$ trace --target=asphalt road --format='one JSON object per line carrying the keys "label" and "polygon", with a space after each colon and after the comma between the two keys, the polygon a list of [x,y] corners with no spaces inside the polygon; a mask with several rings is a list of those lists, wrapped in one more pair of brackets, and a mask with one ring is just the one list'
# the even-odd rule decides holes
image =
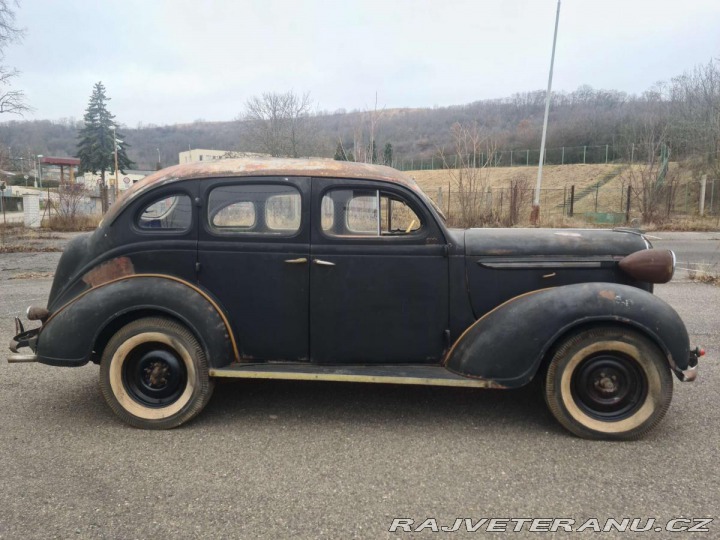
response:
{"label": "asphalt road", "polygon": [[652,243],[655,248],[671,249],[675,252],[679,269],[691,268],[720,272],[720,232],[659,232],[650,234]]}
{"label": "asphalt road", "polygon": [[[717,459],[720,442],[720,309],[720,288],[681,280],[657,287],[656,293],[679,311],[691,333],[692,341],[708,348],[695,384],[676,383],[674,401],[664,422],[641,441],[626,443],[588,442],[569,435],[556,424],[534,390],[504,391],[327,383],[251,381],[218,385],[210,405],[196,420],[179,430],[151,433],[127,427],[114,417],[98,390],[96,365],[67,370],[39,365],[9,365],[0,361],[0,538],[375,538],[387,536],[392,518],[437,519],[448,525],[457,517],[540,518],[657,518],[660,523],[678,517],[714,517],[711,532],[693,537],[720,538],[720,486]],[[0,255],[0,345],[12,337],[11,316],[29,303],[47,296],[51,279],[7,279],[29,272],[52,271],[57,253]],[[680,238],[677,245],[693,256],[690,240]],[[707,253],[704,241],[698,241],[699,253]]]}

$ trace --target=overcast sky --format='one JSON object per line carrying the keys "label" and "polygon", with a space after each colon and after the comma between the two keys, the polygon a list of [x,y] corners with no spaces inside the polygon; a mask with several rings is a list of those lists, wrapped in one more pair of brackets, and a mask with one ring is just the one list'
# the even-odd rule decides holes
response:
{"label": "overcast sky", "polygon": [[[82,118],[94,82],[103,81],[111,98],[110,107],[119,122],[134,127],[140,123],[168,124],[207,120],[231,120],[240,114],[248,97],[267,91],[309,92],[320,110],[371,108],[377,91],[379,107],[427,107],[460,104],[546,87],[556,0],[418,0],[342,1],[296,0],[290,1],[196,0],[21,0],[17,22],[27,30],[24,42],[9,47],[4,61],[22,72],[15,86],[24,89],[35,111],[27,119]],[[583,84],[635,93],[720,55],[720,0],[566,0],[562,3],[553,89],[572,90]]]}

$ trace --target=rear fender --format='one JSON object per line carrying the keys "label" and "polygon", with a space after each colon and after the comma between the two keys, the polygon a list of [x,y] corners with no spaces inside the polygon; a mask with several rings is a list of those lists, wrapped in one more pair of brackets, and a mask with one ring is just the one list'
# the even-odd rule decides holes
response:
{"label": "rear fender", "polygon": [[92,357],[95,346],[110,337],[105,335],[121,322],[150,313],[170,316],[185,324],[198,338],[204,349],[212,367],[223,367],[238,357],[237,349],[229,323],[221,309],[213,299],[197,287],[180,279],[169,276],[134,275],[109,282],[90,289],[53,313],[43,326],[38,338],[37,347],[38,362],[62,366],[79,366],[88,362]]}
{"label": "rear fender", "polygon": [[541,290],[516,297],[502,304],[478,320],[463,333],[446,356],[445,365],[449,370],[468,377],[492,380],[501,386],[510,388],[523,386],[532,380],[549,350],[565,335],[582,326],[598,324],[626,325],[642,332],[655,342],[666,356],[672,370],[677,374],[688,368],[689,338],[684,324],[672,307],[652,294],[637,288],[613,283],[586,283]]}

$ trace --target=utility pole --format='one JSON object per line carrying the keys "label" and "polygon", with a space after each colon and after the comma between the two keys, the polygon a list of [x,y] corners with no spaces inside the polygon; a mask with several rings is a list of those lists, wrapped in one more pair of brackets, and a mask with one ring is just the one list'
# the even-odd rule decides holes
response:
{"label": "utility pole", "polygon": [[118,197],[119,183],[118,158],[118,141],[116,137],[116,129],[114,125],[112,127],[113,134],[114,150],[115,177],[115,185],[114,189],[115,199],[116,201]]}
{"label": "utility pole", "polygon": [[534,225],[538,224],[540,211],[540,199],[543,167],[546,139],[549,111],[551,96],[552,80],[558,27],[561,3],[561,0],[558,0],[553,41],[546,99],[543,127],[540,150],[538,172],[536,188],[531,214],[531,221]]}
{"label": "utility pole", "polygon": [[37,173],[38,177],[37,178],[39,182],[39,187],[42,188],[42,171],[41,166],[43,155],[37,155]]}

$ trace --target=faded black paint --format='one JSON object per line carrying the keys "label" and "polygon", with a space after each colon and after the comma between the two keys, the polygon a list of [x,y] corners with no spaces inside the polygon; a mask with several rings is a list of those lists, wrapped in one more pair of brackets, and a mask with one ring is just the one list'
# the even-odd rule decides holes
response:
{"label": "faded black paint", "polygon": [[[437,211],[411,181],[381,171],[362,179],[356,167],[348,178],[331,177],[331,168],[312,178],[307,174],[284,176],[281,180],[297,186],[302,195],[302,225],[293,238],[245,237],[213,234],[206,225],[208,189],[219,183],[279,181],[266,168],[260,177],[255,169],[200,178],[204,169],[195,167],[179,182],[160,172],[152,185],[135,189],[95,232],[73,239],[60,260],[48,303],[50,317],[39,335],[37,350],[40,361],[57,365],[81,365],[97,355],[108,328],[143,310],[163,312],[184,322],[196,332],[215,368],[227,365],[234,357],[222,316],[226,317],[239,348],[241,361],[275,360],[329,364],[440,364],[449,346],[465,332],[448,357],[448,368],[466,376],[486,378],[509,387],[530,381],[543,355],[559,336],[574,325],[602,321],[635,326],[654,338],[678,370],[687,367],[689,346],[684,325],[671,309],[650,294],[652,284],[635,280],[618,268],[618,260],[650,246],[641,236],[627,231],[499,229],[447,230]],[[324,236],[319,228],[322,191],[332,185],[389,191],[404,197],[426,225],[420,236],[353,239]],[[139,212],[154,200],[182,193],[193,199],[191,227],[183,231],[141,230],[134,225]],[[217,309],[192,287],[159,277],[133,277],[139,274],[161,274],[195,285],[214,299]],[[473,325],[475,321],[512,297],[545,288],[553,288],[509,303]],[[308,264],[286,265],[285,260],[306,257]],[[335,263],[333,267],[315,266],[317,257]]]}

